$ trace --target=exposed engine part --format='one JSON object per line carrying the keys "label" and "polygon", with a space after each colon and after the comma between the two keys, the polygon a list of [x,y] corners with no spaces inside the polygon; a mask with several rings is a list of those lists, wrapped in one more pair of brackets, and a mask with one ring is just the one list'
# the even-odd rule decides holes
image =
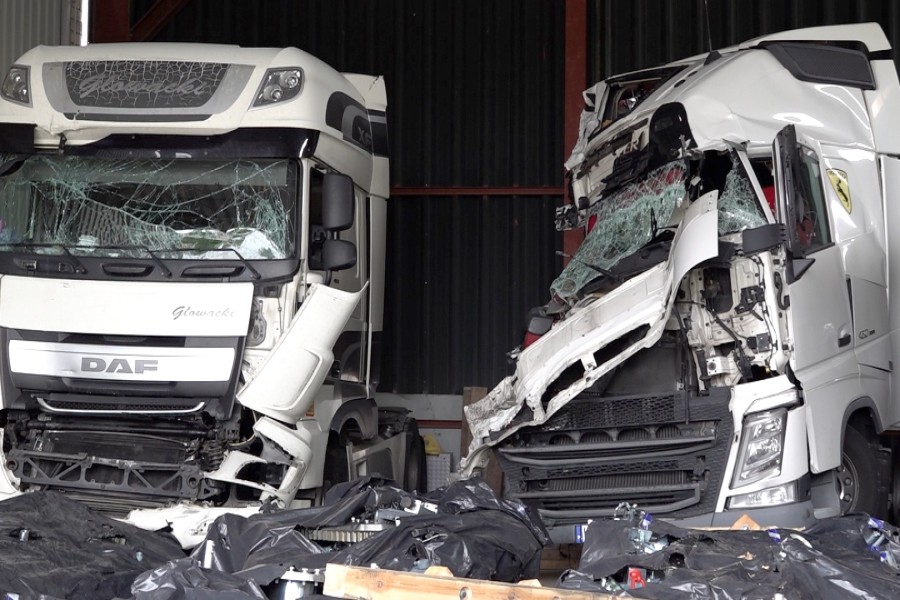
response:
{"label": "exposed engine part", "polygon": [[350,524],[345,526],[310,529],[301,529],[300,533],[312,541],[332,543],[342,543],[351,544],[360,542],[378,533],[394,526],[393,522],[381,522],[353,519]]}
{"label": "exposed engine part", "polygon": [[292,567],[273,583],[268,595],[271,600],[291,600],[321,594],[324,584],[325,574],[321,569],[310,570],[302,567],[299,571]]}

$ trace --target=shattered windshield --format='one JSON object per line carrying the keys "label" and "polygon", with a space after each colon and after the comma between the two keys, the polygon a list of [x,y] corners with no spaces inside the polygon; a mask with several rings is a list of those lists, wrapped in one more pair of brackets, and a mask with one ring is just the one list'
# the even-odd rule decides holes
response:
{"label": "shattered windshield", "polygon": [[36,252],[57,254],[65,251],[84,256],[137,256],[149,250],[164,258],[233,259],[235,251],[246,259],[278,259],[294,255],[295,207],[298,171],[296,161],[272,159],[189,160],[185,159],[114,159],[57,155],[36,155],[13,162],[7,158],[0,167],[0,252],[20,251],[27,247]]}
{"label": "shattered windshield", "polygon": [[634,253],[650,242],[660,229],[668,225],[673,213],[685,195],[685,168],[683,162],[672,162],[651,172],[641,179],[623,187],[597,202],[588,210],[587,221],[590,230],[574,257],[551,285],[551,293],[570,303],[574,302],[584,286],[598,277],[599,271],[591,266],[606,270],[611,269],[622,259]]}

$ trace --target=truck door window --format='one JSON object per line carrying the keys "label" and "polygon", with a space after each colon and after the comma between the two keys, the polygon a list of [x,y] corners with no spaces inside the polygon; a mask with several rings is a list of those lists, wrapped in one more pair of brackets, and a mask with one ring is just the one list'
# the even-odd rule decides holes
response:
{"label": "truck door window", "polygon": [[323,173],[312,167],[309,172],[309,247],[308,251],[309,261],[309,269],[314,270],[323,270],[322,259],[322,245],[327,236],[322,224],[323,182]]}
{"label": "truck door window", "polygon": [[820,166],[817,156],[811,149],[800,146],[799,151],[800,160],[797,165],[796,182],[796,190],[793,196],[794,206],[794,223],[787,226],[793,227],[796,234],[796,239],[804,253],[810,253],[828,245],[832,242],[828,219]]}

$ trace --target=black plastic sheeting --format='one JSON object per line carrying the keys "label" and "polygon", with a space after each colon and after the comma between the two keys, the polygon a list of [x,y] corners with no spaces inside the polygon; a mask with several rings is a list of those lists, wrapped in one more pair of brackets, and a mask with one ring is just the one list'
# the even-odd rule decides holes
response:
{"label": "black plastic sheeting", "polygon": [[168,535],[147,531],[110,519],[63,495],[51,492],[39,492],[15,497],[0,503],[0,597],[10,598],[17,593],[20,600],[63,598],[91,600],[130,596],[132,581],[141,573],[168,560],[184,556],[184,552],[175,539]]}
{"label": "black plastic sheeting", "polygon": [[619,593],[624,589],[631,597],[703,600],[749,600],[778,598],[791,599],[842,600],[848,598],[900,598],[900,529],[863,514],[823,520],[807,530],[715,531],[685,530],[666,523],[636,516],[626,519],[592,522],[588,528],[579,568],[565,572],[560,578],[558,587],[596,592]]}
{"label": "black plastic sheeting", "polygon": [[[323,506],[306,509],[264,512],[248,518],[225,514],[214,522],[205,539],[188,557],[167,533],[147,532],[108,518],[56,492],[29,493],[0,503],[0,596],[17,594],[20,600],[92,599],[175,600],[267,600],[287,569],[323,569],[327,563],[368,566],[374,563],[384,569],[420,571],[432,564],[447,566],[455,576],[513,582],[538,576],[541,549],[550,541],[538,519],[521,503],[497,498],[486,484],[477,479],[456,482],[426,496],[413,496],[378,478],[365,478],[331,488]],[[711,600],[887,598],[900,598],[900,529],[863,514],[823,520],[807,530],[723,531],[685,530],[633,510],[626,518],[593,522],[588,528],[579,569],[563,573],[559,587],[629,595],[636,598]],[[314,529],[346,526],[356,519],[374,519],[378,509],[408,509],[428,502],[428,509],[404,516],[374,536],[352,545],[315,543],[302,534]]]}
{"label": "black plastic sheeting", "polygon": [[207,598],[234,600],[258,600],[266,598],[266,588],[290,568],[323,569],[328,562],[346,565],[377,565],[381,568],[395,570],[418,570],[430,564],[447,566],[456,576],[512,582],[538,576],[541,550],[549,541],[543,526],[521,503],[498,499],[486,484],[476,479],[458,482],[422,498],[436,505],[437,512],[403,517],[398,524],[357,543],[332,552],[304,537],[299,531],[313,528],[346,525],[353,519],[372,519],[378,509],[409,507],[417,498],[380,479],[365,478],[331,488],[322,507],[282,511],[251,516],[223,515],[213,523],[205,540],[199,544],[190,557],[168,563],[139,577],[133,585],[134,600],[199,600]]}

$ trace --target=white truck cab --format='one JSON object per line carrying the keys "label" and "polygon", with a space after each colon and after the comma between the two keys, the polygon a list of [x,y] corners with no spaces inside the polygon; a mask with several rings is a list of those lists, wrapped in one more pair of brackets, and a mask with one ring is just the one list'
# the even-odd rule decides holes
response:
{"label": "white truck cab", "polygon": [[493,449],[505,473],[510,494],[536,506],[558,541],[573,541],[589,519],[612,516],[622,502],[689,526],[730,526],[745,513],[761,525],[804,526],[821,517],[859,510],[885,517],[891,492],[891,457],[881,433],[900,427],[900,404],[893,375],[900,327],[900,254],[893,239],[900,226],[895,196],[900,184],[900,86],[887,39],[876,24],[861,24],[783,32],[657,68],[610,78],[586,90],[579,140],[567,165],[576,202],[558,211],[558,227],[586,230],[582,245],[551,287],[551,302],[532,312],[527,345],[517,349],[517,371],[466,413],[475,436],[462,472],[476,472]]}
{"label": "white truck cab", "polygon": [[[38,47],[24,54],[7,73],[0,91],[0,410],[3,426],[0,496],[51,488],[115,513],[175,506],[235,508],[271,501],[283,506],[314,499],[322,484],[368,472],[401,477],[407,446],[418,456],[418,435],[402,433],[411,425],[403,412],[379,412],[374,402],[381,328],[388,164],[385,86],[382,78],[340,73],[301,50],[193,44],[101,44],[84,47]],[[406,481],[421,488],[421,459]]]}

